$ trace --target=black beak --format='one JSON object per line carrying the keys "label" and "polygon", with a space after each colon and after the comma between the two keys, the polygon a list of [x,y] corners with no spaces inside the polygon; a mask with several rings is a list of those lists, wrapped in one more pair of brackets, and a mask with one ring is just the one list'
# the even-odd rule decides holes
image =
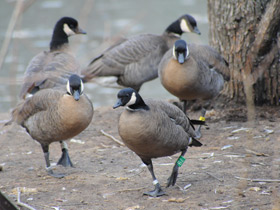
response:
{"label": "black beak", "polygon": [[123,105],[121,99],[118,99],[118,100],[113,107],[113,109],[115,109]]}
{"label": "black beak", "polygon": [[181,64],[183,64],[185,60],[184,55],[183,53],[179,53],[178,56],[178,62]]}
{"label": "black beak", "polygon": [[74,98],[77,102],[80,98],[80,94],[78,90],[74,90],[73,95]]}
{"label": "black beak", "polygon": [[78,34],[86,34],[86,31],[85,31],[79,27],[76,29],[75,28],[75,33]]}
{"label": "black beak", "polygon": [[195,29],[192,31],[199,35],[201,35],[201,33],[198,28],[197,26],[193,28]]}

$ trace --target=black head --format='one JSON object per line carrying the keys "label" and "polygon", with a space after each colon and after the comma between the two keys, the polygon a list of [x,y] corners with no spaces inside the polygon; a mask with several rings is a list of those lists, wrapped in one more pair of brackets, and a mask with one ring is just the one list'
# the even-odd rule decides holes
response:
{"label": "black head", "polygon": [[170,24],[166,30],[166,32],[170,33],[174,33],[180,35],[185,32],[192,32],[200,35],[201,34],[197,26],[197,22],[196,21],[191,15],[185,14],[171,24]]}
{"label": "black head", "polygon": [[138,93],[137,91],[136,91],[132,88],[127,88],[120,90],[117,95],[118,99],[116,103],[113,107],[114,109],[119,107],[122,106],[126,106],[133,110],[138,109],[149,109],[147,105],[145,103],[142,98]]}
{"label": "black head", "polygon": [[58,20],[54,28],[51,44],[51,49],[53,49],[57,48],[63,44],[68,43],[68,37],[72,35],[79,34],[86,34],[86,32],[79,27],[78,22],[78,21],[71,17],[63,17],[59,20]]}
{"label": "black head", "polygon": [[71,17],[63,17],[59,20],[58,20],[55,26],[54,30],[60,30],[62,29],[67,36],[70,36],[76,34],[86,34],[86,32],[79,27],[78,22],[77,20]]}
{"label": "black head", "polygon": [[83,83],[81,79],[78,75],[74,74],[70,76],[68,81],[67,84],[67,94],[72,95],[77,102],[80,98],[80,97],[83,93],[84,87]]}
{"label": "black head", "polygon": [[174,43],[173,48],[173,58],[177,60],[180,64],[183,64],[188,57],[189,56],[189,52],[187,44],[184,40],[178,40]]}

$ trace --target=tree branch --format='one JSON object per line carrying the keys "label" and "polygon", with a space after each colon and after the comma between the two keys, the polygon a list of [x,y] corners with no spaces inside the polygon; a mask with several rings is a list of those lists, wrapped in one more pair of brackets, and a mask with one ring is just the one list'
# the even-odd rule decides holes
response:
{"label": "tree branch", "polygon": [[[278,30],[279,32],[280,26],[280,1],[278,0],[271,0],[271,2],[267,4],[266,10],[258,26],[258,30],[255,37],[256,37],[254,42],[247,57],[245,65],[244,72],[246,75],[250,75],[253,70],[253,65],[256,60],[257,60],[259,56],[263,56],[271,51],[271,46],[276,37]],[[264,69],[261,70],[264,71]],[[260,73],[257,74],[260,75]]]}

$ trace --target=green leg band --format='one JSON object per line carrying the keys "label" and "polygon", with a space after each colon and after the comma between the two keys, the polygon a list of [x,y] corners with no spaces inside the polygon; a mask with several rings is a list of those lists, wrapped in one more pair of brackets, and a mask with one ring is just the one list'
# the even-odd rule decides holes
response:
{"label": "green leg band", "polygon": [[182,156],[180,156],[176,162],[179,167],[181,167],[183,164],[185,160],[186,159]]}

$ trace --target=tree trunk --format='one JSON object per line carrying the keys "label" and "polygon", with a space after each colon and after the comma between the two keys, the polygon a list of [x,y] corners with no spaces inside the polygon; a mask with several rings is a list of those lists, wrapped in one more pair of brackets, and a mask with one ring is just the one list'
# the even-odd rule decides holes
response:
{"label": "tree trunk", "polygon": [[233,1],[223,0],[208,0],[209,35],[210,45],[217,49],[229,63],[231,78],[228,84],[228,88],[225,95],[238,102],[247,103],[247,106],[254,106],[255,103],[259,105],[267,104],[274,105],[279,105],[280,85],[280,73],[279,69],[280,65],[280,0],[237,0]]}

